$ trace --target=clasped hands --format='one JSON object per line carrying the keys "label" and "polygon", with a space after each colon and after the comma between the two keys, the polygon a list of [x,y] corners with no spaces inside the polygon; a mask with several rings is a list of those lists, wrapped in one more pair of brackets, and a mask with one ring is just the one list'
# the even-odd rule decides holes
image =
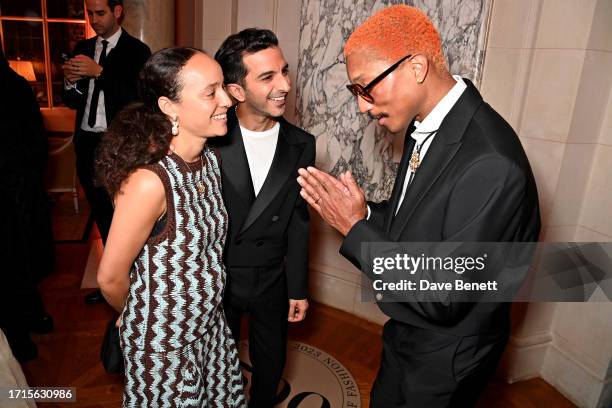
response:
{"label": "clasped hands", "polygon": [[313,167],[297,170],[300,176],[296,179],[302,188],[300,194],[311,207],[316,210],[326,222],[345,236],[357,222],[365,218],[367,213],[367,208],[364,194],[357,184],[350,171],[343,173],[337,178],[332,176]]}
{"label": "clasped hands", "polygon": [[91,77],[98,77],[102,71],[102,66],[98,64],[91,58],[84,55],[80,54],[66,61],[62,66],[65,78],[72,84],[81,79]]}

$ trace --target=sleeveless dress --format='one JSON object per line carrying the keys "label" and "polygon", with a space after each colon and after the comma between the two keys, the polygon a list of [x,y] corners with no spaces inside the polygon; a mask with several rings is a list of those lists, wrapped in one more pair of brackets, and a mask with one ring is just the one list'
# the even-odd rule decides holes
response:
{"label": "sleeveless dress", "polygon": [[126,384],[124,390],[124,407],[246,407],[241,374],[236,347],[224,314],[222,300],[226,277],[222,256],[227,230],[227,214],[221,194],[220,160],[211,148],[205,147],[200,159],[194,163],[187,163],[174,153],[165,156],[158,163],[145,167],[159,176],[165,188],[167,207],[164,226],[155,228],[136,260],[130,274],[130,284],[128,296],[122,315],[120,338],[125,361]]}

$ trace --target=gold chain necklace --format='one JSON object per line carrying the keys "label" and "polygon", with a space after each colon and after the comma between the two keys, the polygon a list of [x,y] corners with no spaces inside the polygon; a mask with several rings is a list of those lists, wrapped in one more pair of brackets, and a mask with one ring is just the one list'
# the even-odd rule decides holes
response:
{"label": "gold chain necklace", "polygon": [[[195,180],[196,188],[200,194],[201,194],[205,193],[206,189],[205,185],[203,181],[205,168],[204,165],[204,150],[200,153],[201,167],[201,179],[199,180]],[[192,168],[191,167],[179,154],[175,152],[173,147],[172,146],[171,151],[190,169]],[[208,160],[206,160],[206,165],[208,168]]]}
{"label": "gold chain necklace", "polygon": [[198,191],[200,194],[204,194],[205,190],[205,186],[203,182],[204,176],[204,153],[202,152],[200,156],[201,164],[201,171],[200,180],[196,180],[196,187]]}

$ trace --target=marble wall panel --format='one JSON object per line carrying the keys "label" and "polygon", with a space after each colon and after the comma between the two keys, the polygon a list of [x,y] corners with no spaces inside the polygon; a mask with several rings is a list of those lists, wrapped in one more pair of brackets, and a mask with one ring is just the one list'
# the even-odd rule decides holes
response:
{"label": "marble wall panel", "polygon": [[392,136],[376,125],[366,116],[359,114],[354,98],[344,87],[348,82],[341,49],[350,33],[369,16],[388,5],[404,3],[417,7],[428,15],[439,30],[451,72],[469,78],[479,85],[482,69],[491,0],[326,0],[303,0],[301,9],[296,111],[299,125],[317,136],[317,166],[335,174],[350,169],[366,192],[368,199],[378,201],[387,198],[391,191],[397,167],[393,160]]}

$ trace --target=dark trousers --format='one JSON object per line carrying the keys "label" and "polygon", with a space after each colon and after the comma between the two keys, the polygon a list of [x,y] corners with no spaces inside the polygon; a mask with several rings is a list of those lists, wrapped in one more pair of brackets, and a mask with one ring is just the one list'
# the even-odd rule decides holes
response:
{"label": "dark trousers", "polygon": [[78,178],[91,208],[93,218],[95,221],[101,236],[103,242],[105,245],[111,223],[113,214],[112,202],[104,189],[95,185],[94,180],[94,166],[95,154],[103,133],[94,133],[79,129],[75,133],[74,142],[76,157],[76,165]]}
{"label": "dark trousers", "polygon": [[46,312],[44,304],[36,285],[14,285],[1,296],[0,307],[0,327],[5,333],[10,343],[13,335],[20,338],[27,336],[29,337],[30,328],[33,321],[40,318]]}
{"label": "dark trousers", "polygon": [[0,250],[0,258],[4,260],[3,268],[5,272],[0,289],[0,328],[4,333],[17,360],[34,358],[36,354],[31,354],[36,348],[30,336],[30,331],[34,323],[47,313],[38,289],[39,278],[28,267],[33,263],[32,259],[41,258],[47,260],[40,254],[30,253],[23,247],[29,244],[20,239],[19,226],[12,222],[20,219],[12,214],[7,214],[6,222],[0,222],[0,231],[4,232],[6,226],[13,226],[11,235],[5,235],[12,238],[3,244]]}
{"label": "dark trousers", "polygon": [[278,384],[282,375],[286,360],[288,301],[285,275],[281,266],[277,268],[228,268],[228,279],[224,299],[224,305],[226,316],[236,342],[240,341],[240,326],[242,314],[248,313],[249,321],[249,355],[252,367],[250,407],[261,408],[268,408],[274,405]]}
{"label": "dark trousers", "polygon": [[11,169],[0,173],[0,258],[3,262],[2,270],[2,281],[0,285],[0,327],[6,336],[15,356],[21,360],[25,350],[35,348],[30,336],[31,325],[46,313],[43,301],[38,290],[38,283],[54,269],[54,251],[47,198],[39,175],[24,167],[24,169]]}
{"label": "dark trousers", "polygon": [[397,408],[420,407],[435,408],[450,407],[467,408],[475,405],[481,393],[494,373],[507,341],[508,335],[501,333],[486,337],[481,336],[459,337],[418,328],[390,319],[385,325],[383,331],[383,349],[380,368],[372,389],[370,408]]}

